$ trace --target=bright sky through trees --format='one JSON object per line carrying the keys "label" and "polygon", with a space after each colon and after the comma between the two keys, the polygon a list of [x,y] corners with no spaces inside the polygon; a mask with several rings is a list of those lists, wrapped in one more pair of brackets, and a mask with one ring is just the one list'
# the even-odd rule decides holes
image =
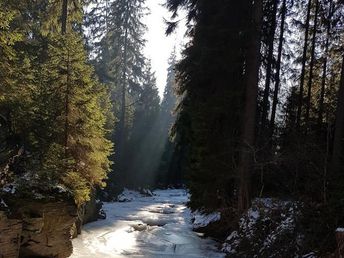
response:
{"label": "bright sky through trees", "polygon": [[166,82],[167,74],[167,70],[168,64],[167,62],[171,52],[176,45],[178,55],[180,52],[181,46],[186,29],[183,22],[181,22],[175,33],[167,37],[165,34],[166,26],[164,22],[164,18],[169,19],[170,15],[166,8],[162,5],[166,0],[147,0],[147,5],[150,10],[150,14],[146,17],[145,24],[147,25],[148,29],[146,36],[147,41],[145,51],[146,56],[151,59],[152,63],[152,67],[155,72],[157,79],[157,85],[159,89],[160,98],[162,96]]}

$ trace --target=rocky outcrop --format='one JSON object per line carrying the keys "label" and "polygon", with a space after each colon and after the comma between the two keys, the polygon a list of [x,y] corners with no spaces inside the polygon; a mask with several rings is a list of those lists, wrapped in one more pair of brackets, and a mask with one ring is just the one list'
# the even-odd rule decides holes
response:
{"label": "rocky outcrop", "polygon": [[63,258],[68,257],[72,254],[71,229],[75,223],[77,216],[77,209],[75,205],[72,201],[54,200],[55,199],[45,200],[11,199],[6,202],[11,209],[6,212],[0,212],[0,257],[8,258],[23,257],[50,257]]}
{"label": "rocky outcrop", "polygon": [[92,191],[90,196],[90,200],[86,203],[78,207],[77,214],[77,218],[71,230],[72,234],[72,238],[76,238],[81,232],[82,228],[82,225],[95,221],[99,219],[103,219],[105,215],[102,218],[102,202],[96,199],[96,192]]}
{"label": "rocky outcrop", "polygon": [[14,257],[18,257],[19,255],[20,242],[20,238],[22,230],[22,224],[21,220],[13,219],[8,219],[5,213],[6,212],[0,211],[0,256],[1,258]]}
{"label": "rocky outcrop", "polygon": [[90,201],[87,202],[83,207],[83,216],[82,220],[83,224],[87,224],[87,223],[95,221],[99,218],[99,214],[102,207],[102,203],[98,200],[96,198],[96,192],[97,191],[93,190],[90,196]]}

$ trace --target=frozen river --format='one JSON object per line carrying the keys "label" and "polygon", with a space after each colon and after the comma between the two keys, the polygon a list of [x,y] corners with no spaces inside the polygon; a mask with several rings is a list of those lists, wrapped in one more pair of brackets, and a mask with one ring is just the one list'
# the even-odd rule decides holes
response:
{"label": "frozen river", "polygon": [[144,197],[135,192],[126,191],[122,197],[129,202],[117,202],[104,204],[104,209],[107,214],[107,219],[95,222],[85,225],[82,233],[78,238],[73,240],[74,252],[72,258],[143,257],[151,258],[160,257],[181,257],[185,258],[198,257],[209,257],[213,258],[224,257],[224,254],[217,252],[216,244],[213,240],[199,237],[192,229],[192,225],[191,220],[192,216],[190,211],[185,205],[188,199],[187,193],[183,190],[178,189],[174,190],[163,190],[155,191],[153,197]]}

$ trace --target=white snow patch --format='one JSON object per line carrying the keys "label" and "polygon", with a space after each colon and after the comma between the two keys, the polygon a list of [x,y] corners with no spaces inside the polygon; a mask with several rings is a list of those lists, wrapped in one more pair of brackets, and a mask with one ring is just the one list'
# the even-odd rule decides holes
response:
{"label": "white snow patch", "polygon": [[230,241],[238,237],[239,236],[237,231],[233,231],[227,238],[227,239],[225,240]]}
{"label": "white snow patch", "polygon": [[150,189],[145,189],[144,187],[141,191],[141,193],[147,196],[154,196],[154,195]]}
{"label": "white snow patch", "polygon": [[3,187],[3,191],[8,193],[15,194],[16,190],[16,186],[12,184],[8,184],[10,185],[6,185]]}
{"label": "white snow patch", "polygon": [[122,202],[130,202],[138,198],[144,197],[143,196],[143,195],[137,191],[131,190],[125,188],[121,194],[117,196],[117,201]]}
{"label": "white snow patch", "polygon": [[236,252],[236,247],[239,243],[239,235],[237,231],[233,231],[227,238],[225,243],[222,245],[222,249],[221,250],[226,253],[233,254],[237,253]]}
{"label": "white snow patch", "polygon": [[1,198],[0,201],[0,206],[7,208],[8,206]]}
{"label": "white snow patch", "polygon": [[305,255],[302,256],[302,258],[316,258],[319,256],[315,256],[317,255],[313,252],[309,253]]}
{"label": "white snow patch", "polygon": [[34,193],[34,198],[37,199],[44,199],[45,198],[44,195],[43,195],[40,193]]}
{"label": "white snow patch", "polygon": [[68,192],[67,188],[65,186],[61,185],[56,185],[55,187],[58,191],[60,193],[64,193]]}
{"label": "white snow patch", "polygon": [[218,221],[221,219],[221,215],[220,212],[216,212],[208,214],[205,214],[199,211],[195,211],[193,214],[194,218],[194,222],[193,225],[194,229],[205,227],[211,223]]}

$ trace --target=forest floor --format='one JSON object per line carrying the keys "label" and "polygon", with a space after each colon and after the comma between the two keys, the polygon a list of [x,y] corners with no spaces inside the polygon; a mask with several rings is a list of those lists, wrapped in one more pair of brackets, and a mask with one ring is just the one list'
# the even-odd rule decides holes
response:
{"label": "forest floor", "polygon": [[74,252],[71,258],[78,258],[87,257],[91,258],[122,257],[145,257],[149,258],[162,257],[177,257],[190,258],[195,257],[199,258],[206,257],[216,258],[226,256],[222,253],[219,253],[217,247],[218,243],[209,238],[203,238],[193,230],[192,220],[193,216],[190,210],[185,205],[188,200],[188,195],[185,190],[179,189],[172,190],[160,190],[154,191],[153,196],[143,196],[136,192],[126,191],[120,197],[121,202],[105,203],[104,208],[107,215],[107,219],[98,221],[85,225],[82,233],[78,238],[73,240]]}

